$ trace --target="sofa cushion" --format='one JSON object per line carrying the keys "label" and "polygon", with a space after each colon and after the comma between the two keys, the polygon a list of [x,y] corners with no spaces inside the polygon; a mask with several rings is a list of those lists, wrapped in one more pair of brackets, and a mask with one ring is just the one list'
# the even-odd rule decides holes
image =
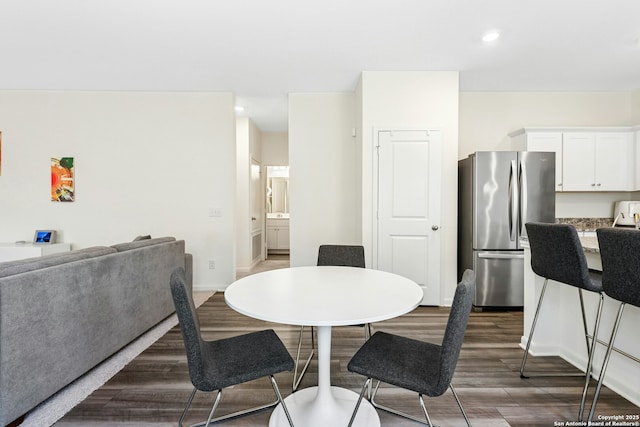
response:
{"label": "sofa cushion", "polygon": [[135,237],[133,241],[147,240],[152,238],[151,237],[150,235],[149,235],[140,235],[136,237]]}
{"label": "sofa cushion", "polygon": [[117,252],[114,248],[101,246],[96,246],[68,252],[57,253],[40,257],[30,258],[0,263],[0,277],[5,277],[62,264],[80,260],[92,258]]}
{"label": "sofa cushion", "polygon": [[162,238],[157,238],[138,240],[131,242],[126,242],[113,245],[111,247],[115,249],[119,252],[135,249],[147,246],[155,245],[161,243],[171,242],[176,241],[175,237],[160,237]]}

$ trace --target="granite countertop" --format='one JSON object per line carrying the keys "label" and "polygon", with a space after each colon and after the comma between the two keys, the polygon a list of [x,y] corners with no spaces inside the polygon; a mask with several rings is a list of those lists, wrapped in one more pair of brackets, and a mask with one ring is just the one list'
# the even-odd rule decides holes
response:
{"label": "granite countertop", "polygon": [[[597,237],[595,232],[589,232],[587,236],[582,232],[579,233],[579,238],[583,248],[586,253],[599,253],[599,247]],[[528,248],[529,246],[527,237],[521,237],[521,242],[523,246]]]}

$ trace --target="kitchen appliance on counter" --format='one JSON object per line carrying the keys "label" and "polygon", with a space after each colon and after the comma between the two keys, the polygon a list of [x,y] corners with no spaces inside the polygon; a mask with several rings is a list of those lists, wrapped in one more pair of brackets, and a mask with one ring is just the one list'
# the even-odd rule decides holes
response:
{"label": "kitchen appliance on counter", "polygon": [[640,201],[619,201],[615,203],[614,210],[614,219],[613,226],[636,226],[637,222],[635,218],[636,214],[640,215]]}
{"label": "kitchen appliance on counter", "polygon": [[525,222],[555,222],[555,152],[545,152],[493,151],[489,152],[476,152],[458,162],[458,210],[458,279],[468,267],[476,272],[476,292],[473,305],[478,309],[493,307],[522,307],[524,303],[524,252],[519,239],[526,235]]}

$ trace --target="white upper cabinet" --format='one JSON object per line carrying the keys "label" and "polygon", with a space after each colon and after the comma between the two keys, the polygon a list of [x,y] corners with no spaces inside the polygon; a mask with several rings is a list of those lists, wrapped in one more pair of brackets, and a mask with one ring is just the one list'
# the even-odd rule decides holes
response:
{"label": "white upper cabinet", "polygon": [[556,151],[556,191],[579,192],[590,191],[634,191],[640,189],[640,176],[636,179],[636,151],[633,128],[526,128],[510,134],[513,150],[536,151]]}
{"label": "white upper cabinet", "polygon": [[563,153],[564,179],[566,184],[563,188],[568,191],[596,191],[595,174],[595,134],[588,132],[577,132],[573,133],[565,133],[564,138]]}
{"label": "white upper cabinet", "polygon": [[633,191],[637,191],[640,190],[640,130],[640,126],[634,127],[634,140],[632,144],[635,150],[635,154],[634,159],[635,162],[632,170],[634,173],[634,186]]}
{"label": "white upper cabinet", "polygon": [[600,132],[596,134],[595,157],[595,177],[598,185],[601,185],[600,191],[630,191],[634,190],[634,157],[635,151],[633,145],[633,136],[631,132]]}
{"label": "white upper cabinet", "polygon": [[564,191],[631,191],[633,186],[633,175],[629,159],[633,159],[632,140],[630,132],[564,132],[563,137],[563,185]]}
{"label": "white upper cabinet", "polygon": [[556,191],[563,191],[563,133],[560,131],[530,131],[525,128],[520,131],[510,134],[512,141],[512,146],[515,151],[521,151],[554,152],[556,155],[555,179],[556,187]]}

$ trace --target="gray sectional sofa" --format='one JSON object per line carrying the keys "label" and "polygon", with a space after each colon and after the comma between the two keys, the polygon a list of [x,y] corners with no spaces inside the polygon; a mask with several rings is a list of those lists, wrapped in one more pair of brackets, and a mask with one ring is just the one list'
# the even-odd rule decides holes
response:
{"label": "gray sectional sofa", "polygon": [[136,241],[105,247],[94,247],[36,258],[0,263],[0,425],[6,426],[100,363],[175,311],[169,288],[169,276],[176,267],[183,267],[187,272],[189,286],[192,286],[192,257],[185,253],[185,242],[171,237],[163,237]]}

